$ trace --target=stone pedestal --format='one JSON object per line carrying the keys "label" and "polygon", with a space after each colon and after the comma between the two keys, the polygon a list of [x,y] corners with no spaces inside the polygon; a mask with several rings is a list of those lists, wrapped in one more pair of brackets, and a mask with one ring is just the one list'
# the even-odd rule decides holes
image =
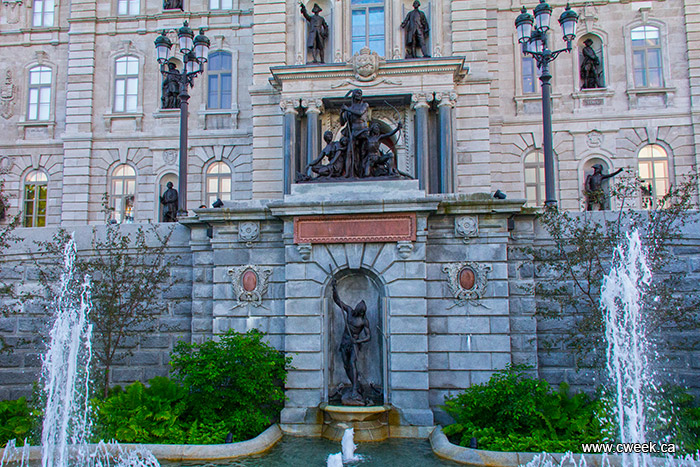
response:
{"label": "stone pedestal", "polygon": [[354,428],[354,440],[362,442],[373,441],[381,441],[385,440],[389,437],[388,418],[389,411],[391,407],[387,405],[379,406],[359,407],[337,406],[321,404],[320,408],[324,415],[322,433],[322,437],[334,441],[340,441],[346,429],[350,428]]}

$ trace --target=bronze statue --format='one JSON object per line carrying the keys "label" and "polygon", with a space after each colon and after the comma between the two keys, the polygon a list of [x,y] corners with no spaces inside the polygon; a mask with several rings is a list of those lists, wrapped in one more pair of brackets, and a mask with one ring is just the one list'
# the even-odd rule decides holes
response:
{"label": "bronze statue", "polygon": [[367,137],[369,130],[368,126],[369,112],[369,105],[363,101],[362,91],[358,88],[351,91],[351,100],[350,104],[344,104],[341,109],[341,124],[346,125],[343,131],[343,135],[348,137],[348,147],[345,162],[345,167],[344,176],[347,178],[357,178],[361,177],[362,156],[366,154]]}
{"label": "bronze statue", "polygon": [[592,47],[593,41],[589,38],[584,41],[585,46],[582,50],[582,59],[580,67],[580,72],[581,88],[586,89],[600,88],[603,87],[600,79],[602,74],[600,67],[600,60]]}
{"label": "bronze statue", "polygon": [[176,69],[176,65],[170,61],[168,64],[168,71],[160,70],[164,77],[162,84],[162,93],[161,100],[163,109],[173,109],[180,108],[180,100],[179,96],[180,92],[180,72]]}
{"label": "bronze statue", "polygon": [[360,386],[360,375],[357,368],[357,361],[359,352],[363,343],[369,342],[371,338],[369,321],[366,316],[366,305],[363,299],[353,308],[341,301],[338,295],[336,279],[332,277],[331,282],[334,302],[342,309],[345,325],[339,349],[345,371],[351,383],[350,393],[343,394],[341,401],[343,405],[352,405],[356,406],[365,405],[364,400],[359,390]]}
{"label": "bronze statue", "polygon": [[399,122],[396,128],[392,131],[382,135],[379,124],[375,122],[370,127],[369,135],[367,139],[367,153],[365,156],[363,166],[363,177],[378,176],[377,171],[379,168],[384,166],[389,161],[385,160],[386,154],[382,153],[380,149],[381,139],[392,136],[402,128],[402,122]]}
{"label": "bronze statue", "polygon": [[430,57],[427,46],[427,42],[430,30],[428,21],[424,13],[419,10],[420,2],[416,0],[413,3],[413,10],[408,13],[400,27],[406,30],[405,44],[406,48],[406,58],[417,58],[417,49],[420,48],[423,57]]}
{"label": "bronze statue", "polygon": [[594,171],[585,178],[585,187],[584,191],[587,201],[587,211],[592,211],[594,206],[597,205],[599,210],[605,210],[606,199],[606,195],[603,189],[603,181],[618,175],[623,170],[621,168],[610,174],[602,174],[603,166],[600,164],[594,164],[592,167]]}
{"label": "bronze statue", "polygon": [[166,10],[171,10],[176,9],[183,10],[182,0],[164,0],[163,5],[163,9]]}
{"label": "bronze statue", "polygon": [[[347,137],[342,137],[340,141],[333,142],[333,133],[328,129],[324,134],[324,140],[326,144],[319,156],[315,161],[309,163],[306,176],[310,177],[310,171],[322,177],[338,177],[342,175],[344,168],[345,156],[345,152],[347,148]],[[321,163],[325,157],[328,161],[328,164],[322,165]]]}
{"label": "bronze statue", "polygon": [[324,18],[318,14],[323,10],[315,3],[312,9],[313,15],[309,15],[305,5],[300,1],[301,12],[303,16],[309,24],[307,40],[307,46],[312,55],[312,63],[324,63],[324,54],[325,42],[328,36],[329,32],[328,26]]}
{"label": "bronze statue", "polygon": [[160,203],[164,206],[163,211],[163,222],[177,222],[178,198],[178,192],[173,187],[173,182],[168,182],[166,186],[167,188],[163,195],[160,198]]}

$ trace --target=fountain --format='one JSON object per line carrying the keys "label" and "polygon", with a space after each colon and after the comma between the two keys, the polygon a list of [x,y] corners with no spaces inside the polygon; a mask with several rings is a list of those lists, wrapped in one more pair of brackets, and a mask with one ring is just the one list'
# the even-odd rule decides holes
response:
{"label": "fountain", "polygon": [[[90,291],[91,285],[89,276],[78,277],[75,265],[76,249],[75,242],[72,236],[64,248],[62,272],[57,293],[51,304],[54,320],[49,335],[48,349],[42,360],[41,379],[46,400],[41,440],[41,467],[66,467],[73,466],[104,467],[108,466],[123,467],[155,467],[160,465],[150,452],[142,449],[134,450],[125,450],[116,443],[101,443],[91,448],[87,445],[91,428],[89,400],[90,396],[89,381],[92,352],[91,344],[92,326],[88,321],[91,308]],[[12,440],[4,450],[0,466],[13,465],[25,466],[29,462],[30,450],[27,442],[20,450]]]}

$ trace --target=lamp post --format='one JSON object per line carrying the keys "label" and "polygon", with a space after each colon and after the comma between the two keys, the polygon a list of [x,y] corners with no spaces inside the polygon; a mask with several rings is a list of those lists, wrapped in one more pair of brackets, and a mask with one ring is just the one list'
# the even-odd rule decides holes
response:
{"label": "lamp post", "polygon": [[155,45],[157,53],[157,60],[161,67],[161,73],[166,79],[170,77],[179,83],[180,117],[180,135],[178,185],[178,217],[187,217],[187,155],[188,133],[188,101],[190,97],[188,87],[194,86],[194,78],[204,71],[204,65],[208,59],[210,41],[204,34],[204,28],[200,28],[199,34],[195,37],[186,20],[182,27],[177,30],[178,40],[184,63],[183,70],[179,71],[173,67],[167,70],[166,65],[169,60],[172,43],[167,36],[168,31],[164,29],[155,41]]}
{"label": "lamp post", "polygon": [[534,56],[540,73],[542,91],[543,139],[545,174],[545,206],[556,207],[557,202],[555,193],[554,164],[552,140],[551,99],[551,77],[549,63],[557,58],[560,53],[572,51],[572,42],[575,38],[578,19],[578,14],[567,5],[559,20],[563,33],[563,39],[567,44],[565,48],[553,51],[549,49],[547,36],[552,10],[545,0],[540,0],[539,4],[534,8],[534,19],[523,5],[520,15],[514,20],[518,36],[518,41],[522,46],[522,54]]}

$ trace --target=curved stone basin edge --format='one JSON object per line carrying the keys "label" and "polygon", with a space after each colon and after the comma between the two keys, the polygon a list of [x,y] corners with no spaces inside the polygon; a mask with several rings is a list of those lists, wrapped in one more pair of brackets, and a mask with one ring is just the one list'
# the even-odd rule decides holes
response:
{"label": "curved stone basin edge", "polygon": [[[517,452],[506,452],[490,451],[466,448],[451,443],[443,432],[441,426],[437,426],[432,432],[429,437],[433,452],[439,457],[459,463],[479,467],[508,467],[523,466],[541,453]],[[600,454],[588,454],[574,453],[574,458],[578,461],[582,455],[588,467],[601,467],[604,455]],[[622,455],[607,455],[610,467],[623,467]],[[547,453],[558,462],[567,454],[561,453]],[[654,458],[654,465],[663,465],[665,458]]]}
{"label": "curved stone basin edge", "polygon": [[[205,461],[226,460],[263,453],[275,445],[283,436],[278,424],[274,424],[253,439],[234,443],[213,445],[177,445],[155,444],[119,444],[125,450],[144,448],[149,450],[158,460],[173,461],[179,461],[200,460]],[[30,447],[29,460],[41,460],[41,446]],[[88,447],[93,451],[98,444],[89,444]],[[4,453],[4,448],[0,452],[0,459]]]}

